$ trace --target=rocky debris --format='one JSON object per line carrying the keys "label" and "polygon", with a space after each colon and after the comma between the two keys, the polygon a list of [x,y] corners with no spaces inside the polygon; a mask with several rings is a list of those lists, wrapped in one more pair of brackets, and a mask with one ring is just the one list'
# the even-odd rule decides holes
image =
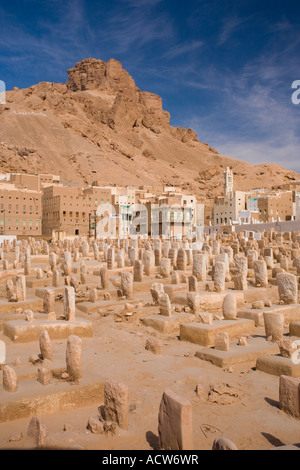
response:
{"label": "rocky debris", "polygon": [[238,449],[234,443],[227,439],[223,438],[218,438],[214,441],[212,449],[214,451],[237,451]]}
{"label": "rocky debris", "polygon": [[278,344],[280,349],[280,353],[283,357],[290,358],[292,357],[294,353],[298,350],[298,346],[292,340],[288,339],[284,339],[278,342]]}
{"label": "rocky debris", "polygon": [[208,396],[207,392],[204,387],[200,384],[197,384],[195,391],[197,397],[203,400],[207,400]]}
{"label": "rocky debris", "polygon": [[38,364],[42,362],[42,358],[38,355],[31,355],[29,358],[29,363],[30,361],[33,365]]}
{"label": "rocky debris", "polygon": [[221,384],[217,385],[211,385],[210,390],[208,396],[208,402],[215,403],[221,405],[229,405],[241,399],[242,395],[241,396],[241,391],[234,387],[229,384]]}
{"label": "rocky debris", "polygon": [[263,300],[260,300],[253,302],[252,307],[252,309],[263,309],[265,306],[265,302]]}
{"label": "rocky debris", "polygon": [[22,440],[24,436],[23,437],[23,433],[19,432],[21,433],[14,434],[9,437],[8,442],[17,442]]}
{"label": "rocky debris", "polygon": [[247,337],[240,337],[238,340],[237,344],[240,346],[246,347],[248,346],[248,342]]}
{"label": "rocky debris", "polygon": [[162,342],[159,340],[155,338],[148,338],[146,342],[146,344],[145,349],[152,352],[153,354],[158,355],[162,354]]}
{"label": "rocky debris", "polygon": [[100,421],[99,417],[90,417],[88,421],[87,428],[88,429],[94,434],[104,434],[104,426],[102,422]]}

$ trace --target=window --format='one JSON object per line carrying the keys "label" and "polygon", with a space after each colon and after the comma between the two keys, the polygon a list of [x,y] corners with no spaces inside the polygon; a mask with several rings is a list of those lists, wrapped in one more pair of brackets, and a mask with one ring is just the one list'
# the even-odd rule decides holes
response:
{"label": "window", "polygon": [[32,226],[33,224],[32,220],[29,221],[29,226]]}
{"label": "window", "polygon": [[11,221],[12,223],[11,219],[8,219],[8,225],[11,225]]}
{"label": "window", "polygon": [[19,225],[19,220],[17,218],[16,223],[16,225]]}
{"label": "window", "polygon": [[26,220],[23,220],[23,226],[26,226]]}

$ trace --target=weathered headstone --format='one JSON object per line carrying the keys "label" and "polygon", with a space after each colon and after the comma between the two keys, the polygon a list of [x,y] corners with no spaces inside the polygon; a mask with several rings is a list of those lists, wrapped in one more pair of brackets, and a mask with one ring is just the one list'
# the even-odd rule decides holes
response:
{"label": "weathered headstone", "polygon": [[66,355],[66,359],[67,373],[72,380],[76,381],[81,378],[82,370],[82,341],[80,337],[73,335],[68,338],[67,342]]}
{"label": "weathered headstone", "polygon": [[3,389],[8,392],[12,393],[17,392],[18,388],[18,382],[16,373],[13,368],[12,368],[7,365],[5,365],[2,370],[3,370]]}
{"label": "weathered headstone", "polygon": [[53,359],[52,347],[50,338],[47,330],[45,329],[40,333],[39,342],[42,359],[52,361]]}
{"label": "weathered headstone", "polygon": [[26,279],[24,275],[19,275],[17,276],[16,277],[16,297],[18,301],[26,301]]}
{"label": "weathered headstone", "polygon": [[160,315],[167,316],[171,316],[172,314],[172,308],[170,300],[168,294],[164,293],[159,297],[159,301]]}
{"label": "weathered headstone", "polygon": [[278,286],[278,291],[280,300],[285,304],[296,304],[298,301],[298,289],[297,278],[293,274],[287,273],[279,273],[276,277],[277,282]]}
{"label": "weathered headstone", "polygon": [[75,292],[73,287],[65,287],[64,292],[64,315],[66,320],[69,321],[75,321]]}
{"label": "weathered headstone", "polygon": [[116,423],[122,429],[127,430],[129,422],[129,394],[128,389],[125,385],[115,381],[109,381],[105,383],[104,390],[104,401],[105,417],[107,421],[111,421]]}
{"label": "weathered headstone", "polygon": [[133,273],[123,272],[121,274],[121,280],[122,294],[128,299],[132,299],[133,293]]}
{"label": "weathered headstone", "polygon": [[227,320],[235,320],[237,317],[237,306],[236,299],[235,295],[231,294],[229,294],[224,297],[223,304],[223,315],[226,321]]}
{"label": "weathered headstone", "polygon": [[264,312],[264,320],[266,336],[267,340],[272,340],[270,341],[276,342],[281,341],[283,337],[284,325],[284,317],[282,314],[274,312]]}
{"label": "weathered headstone", "polygon": [[280,409],[282,410],[291,416],[295,418],[300,418],[300,379],[284,375],[280,376],[279,395],[279,399]]}
{"label": "weathered headstone", "polygon": [[193,436],[192,413],[192,404],[187,400],[179,396],[170,390],[166,390],[163,395],[160,405],[158,420],[159,448],[165,450],[193,450]]}
{"label": "weathered headstone", "polygon": [[225,289],[225,284],[226,268],[225,263],[221,262],[216,262],[214,266],[214,288],[216,292],[223,292]]}

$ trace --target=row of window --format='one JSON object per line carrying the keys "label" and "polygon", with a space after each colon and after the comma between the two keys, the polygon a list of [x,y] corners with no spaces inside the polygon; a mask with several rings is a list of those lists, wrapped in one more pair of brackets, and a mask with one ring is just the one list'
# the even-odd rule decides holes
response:
{"label": "row of window", "polygon": [[[226,216],[224,219],[224,223],[227,224],[228,222],[228,220]],[[223,224],[223,218],[220,218],[220,224]],[[218,226],[219,222],[219,218],[216,219],[216,223]],[[232,221],[232,220],[231,216],[229,220]]]}
{"label": "row of window", "polygon": [[[28,222],[28,226],[33,226],[33,222],[34,221],[30,220],[29,221],[23,220],[23,226],[27,226],[27,222]],[[12,225],[12,219],[9,219],[5,221],[5,224],[10,225]],[[4,219],[0,219],[0,225],[3,226],[4,226]],[[20,225],[18,218],[16,221],[15,219],[15,224],[16,226]],[[39,227],[39,220],[35,221],[35,226],[38,227]]]}
{"label": "row of window", "polygon": [[[46,205],[53,205],[57,202],[52,199],[54,198],[49,198],[51,199],[44,199],[43,204]],[[98,200],[96,197],[94,201],[96,206],[98,205]],[[108,204],[110,204],[110,199],[107,199],[106,202]],[[101,204],[104,204],[104,199],[101,199]],[[63,205],[65,205],[68,203],[64,202],[63,201]],[[72,199],[74,198],[72,196],[68,196]],[[92,198],[89,198],[89,201],[92,201]],[[72,206],[72,203],[69,204]],[[78,199],[78,198],[79,197],[75,198]],[[79,205],[78,203],[77,206]],[[65,195],[64,197],[66,197]]]}
{"label": "row of window", "polygon": [[[25,201],[29,199],[25,197],[22,198],[16,197],[14,199],[18,200],[21,199],[19,200],[23,199],[23,201]],[[29,198],[30,201],[37,201],[37,199],[33,198]],[[10,200],[13,198],[10,196],[7,198]],[[1,199],[5,198],[3,197],[5,196],[0,196]]]}
{"label": "row of window", "polygon": [[[6,209],[5,210],[11,211],[13,210],[13,206],[12,204],[8,204],[8,206],[4,207],[6,206],[4,204],[0,204],[0,209],[2,210]],[[19,204],[16,204],[15,207],[15,212],[17,212],[21,209],[20,208]],[[29,208],[29,212],[33,212],[33,205],[30,205]],[[23,205],[23,212],[26,212],[27,210],[27,206],[25,205]],[[39,211],[39,206],[35,206],[35,212],[38,213]],[[7,209],[5,208],[7,207]]]}
{"label": "row of window", "polygon": [[[11,228],[13,227],[7,227],[6,230],[11,231],[11,230],[16,231],[20,230],[19,229],[19,227]],[[37,227],[29,227],[28,231],[29,229],[30,231],[34,230],[36,231],[40,229]],[[3,229],[5,228],[1,227],[1,230],[3,234]]]}

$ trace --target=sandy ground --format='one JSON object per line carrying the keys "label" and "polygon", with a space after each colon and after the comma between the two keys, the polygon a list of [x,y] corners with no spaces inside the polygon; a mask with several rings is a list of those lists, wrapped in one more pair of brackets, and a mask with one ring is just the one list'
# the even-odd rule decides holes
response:
{"label": "sandy ground", "polygon": [[[139,317],[148,315],[152,307],[144,307],[142,313],[132,317],[129,321],[117,322],[113,313],[104,318],[96,314],[90,317],[94,324],[94,338],[83,339],[83,367],[86,374],[101,380],[113,379],[125,383],[129,388],[131,407],[128,432],[118,430],[115,435],[94,435],[86,428],[89,417],[99,414],[98,407],[104,404],[100,396],[98,405],[83,407],[79,409],[61,412],[55,415],[41,416],[48,429],[47,447],[61,449],[75,448],[109,450],[137,449],[144,450],[158,449],[158,410],[163,391],[169,388],[191,401],[193,410],[194,446],[196,450],[210,449],[216,437],[223,436],[231,440],[242,450],[267,449],[284,445],[300,443],[300,422],[290,417],[280,410],[278,405],[279,393],[279,378],[254,370],[250,363],[234,367],[232,373],[200,360],[193,355],[202,347],[186,342],[182,342],[175,336],[166,336],[142,325]],[[32,447],[32,442],[25,437],[30,418],[19,420],[0,424],[0,448],[22,449]],[[15,368],[17,373],[33,371],[38,367],[28,363],[29,355],[39,353],[38,342],[23,344],[14,344],[5,339],[7,346],[7,363],[13,363],[17,357],[21,357],[23,363]],[[150,336],[155,336],[163,342],[163,355],[155,355],[145,349],[146,339]],[[66,340],[53,341],[53,349],[56,360],[63,368]],[[10,437],[23,433],[23,439],[15,442],[9,442]],[[198,383],[204,388],[200,397],[194,392]],[[212,386],[217,387],[221,393],[208,395]],[[57,304],[57,312],[62,311],[62,302]],[[65,423],[69,425],[69,431],[63,431]],[[144,299],[150,301],[150,294],[146,293]],[[1,285],[2,296],[5,291]]]}

